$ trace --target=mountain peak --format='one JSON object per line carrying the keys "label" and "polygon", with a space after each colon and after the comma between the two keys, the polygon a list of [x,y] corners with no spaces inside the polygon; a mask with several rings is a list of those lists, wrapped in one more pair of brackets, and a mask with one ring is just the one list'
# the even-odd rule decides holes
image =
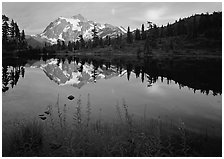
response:
{"label": "mountain peak", "polygon": [[123,34],[125,33],[124,29],[108,24],[104,24],[96,23],[92,21],[87,19],[80,14],[78,14],[68,18],[61,16],[57,19],[50,23],[46,28],[40,35],[39,33],[40,38],[44,39],[44,40],[53,44],[57,43],[58,39],[62,40],[66,42],[71,41],[75,41],[78,39],[79,35],[83,35],[83,38],[86,40],[92,39],[92,29],[94,28],[94,24],[97,24],[96,29],[99,30],[98,35],[100,37],[105,38],[107,35],[111,37],[116,37],[117,34]]}

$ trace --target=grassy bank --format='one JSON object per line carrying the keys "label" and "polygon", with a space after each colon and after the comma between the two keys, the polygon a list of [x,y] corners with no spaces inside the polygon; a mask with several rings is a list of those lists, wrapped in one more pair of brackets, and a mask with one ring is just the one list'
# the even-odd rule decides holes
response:
{"label": "grassy bank", "polygon": [[99,118],[95,120],[91,118],[91,103],[88,95],[88,101],[86,106],[83,106],[80,98],[74,101],[75,112],[73,112],[72,119],[69,119],[67,105],[59,106],[59,101],[58,99],[55,105],[49,105],[46,111],[33,121],[18,122],[18,126],[14,128],[12,132],[8,134],[3,134],[3,156],[86,156],[96,157],[103,156],[115,156],[119,157],[126,156],[181,156],[221,156],[221,139],[210,136],[206,133],[202,134],[197,134],[192,132],[187,129],[183,121],[179,121],[177,125],[165,123],[158,118],[157,119],[149,118],[144,114],[142,119],[134,120],[133,116],[129,113],[128,108],[124,99],[121,107],[118,103],[115,107],[117,114],[117,120],[113,122],[104,122],[101,118],[101,109],[99,113]]}

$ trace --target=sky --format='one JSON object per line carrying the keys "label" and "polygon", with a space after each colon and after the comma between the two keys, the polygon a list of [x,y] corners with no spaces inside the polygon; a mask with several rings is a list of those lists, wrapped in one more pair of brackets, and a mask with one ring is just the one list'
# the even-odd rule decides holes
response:
{"label": "sky", "polygon": [[90,20],[101,23],[108,23],[117,26],[122,26],[126,29],[129,25],[132,30],[137,28],[141,28],[141,24],[146,24],[147,21],[151,21],[159,26],[174,22],[180,18],[188,17],[194,14],[199,13],[199,14],[208,12],[211,13],[215,11],[222,11],[222,6],[221,2],[2,2],[2,14],[4,14],[15,21],[16,21],[20,28],[20,29],[24,29],[26,34],[31,35],[41,33],[49,24],[60,16],[66,17],[70,17],[79,14]]}

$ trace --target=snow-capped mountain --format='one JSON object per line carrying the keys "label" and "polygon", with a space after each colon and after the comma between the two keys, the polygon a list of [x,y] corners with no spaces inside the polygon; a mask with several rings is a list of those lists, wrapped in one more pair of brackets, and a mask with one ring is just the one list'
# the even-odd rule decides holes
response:
{"label": "snow-capped mountain", "polygon": [[108,24],[102,24],[89,20],[85,18],[80,14],[68,18],[62,17],[58,18],[49,24],[43,32],[32,37],[38,40],[43,40],[50,43],[54,44],[56,43],[58,39],[62,40],[66,42],[70,41],[74,41],[78,39],[79,35],[83,35],[84,40],[92,39],[92,29],[94,28],[94,24],[96,24],[96,29],[98,33],[99,37],[103,37],[104,39],[108,34],[108,36],[113,37],[117,36],[117,34],[123,34],[127,31],[122,27],[118,27]]}

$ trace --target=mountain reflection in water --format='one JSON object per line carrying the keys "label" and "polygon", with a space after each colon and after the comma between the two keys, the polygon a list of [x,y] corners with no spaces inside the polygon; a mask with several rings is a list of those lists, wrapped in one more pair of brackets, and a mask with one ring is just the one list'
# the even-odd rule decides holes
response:
{"label": "mountain reflection in water", "polygon": [[129,81],[131,73],[135,74],[137,78],[141,78],[141,81],[147,80],[147,86],[150,87],[161,77],[161,81],[168,84],[173,80],[177,85],[178,83],[180,89],[185,86],[191,89],[195,92],[198,90],[202,93],[208,94],[211,93],[215,95],[222,93],[222,82],[221,73],[222,69],[221,64],[221,59],[207,59],[183,58],[179,57],[171,58],[154,58],[150,57],[141,59],[134,57],[108,57],[86,56],[81,56],[77,57],[71,56],[64,57],[48,56],[43,56],[39,57],[26,59],[9,59],[3,61],[2,76],[2,91],[5,92],[11,87],[12,88],[16,85],[20,77],[24,77],[25,71],[24,67],[38,67],[42,69],[48,77],[60,86],[63,85],[71,85],[75,87],[80,88],[88,83],[94,83],[101,79],[108,79],[114,77],[122,76],[126,75]]}
{"label": "mountain reflection in water", "polygon": [[85,62],[83,65],[81,62],[71,61],[65,60],[63,63],[62,61],[58,63],[57,61],[59,60],[55,59],[51,59],[47,61],[47,63],[41,66],[44,71],[49,78],[55,82],[60,85],[71,85],[75,87],[80,88],[85,84],[95,82],[100,79],[107,79],[111,78],[115,76],[120,76],[124,75],[127,71],[121,68],[122,69],[118,71],[116,67],[111,65],[109,67],[104,64],[98,67],[93,65],[93,63],[89,63]]}

